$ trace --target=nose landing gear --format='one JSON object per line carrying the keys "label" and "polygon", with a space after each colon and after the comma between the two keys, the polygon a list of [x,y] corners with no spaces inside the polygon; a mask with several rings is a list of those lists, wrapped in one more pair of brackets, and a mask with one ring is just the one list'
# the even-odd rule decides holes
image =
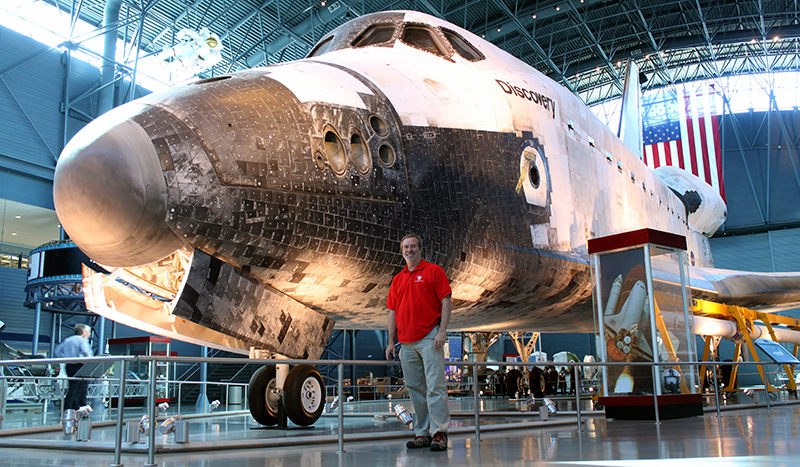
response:
{"label": "nose landing gear", "polygon": [[309,426],[315,423],[323,413],[325,398],[325,386],[319,373],[312,365],[298,365],[286,374],[285,381],[281,382],[275,365],[267,365],[258,369],[251,377],[248,394],[248,401],[251,413],[256,421],[263,425],[270,426],[277,425],[282,428],[286,428],[286,417],[298,426]]}

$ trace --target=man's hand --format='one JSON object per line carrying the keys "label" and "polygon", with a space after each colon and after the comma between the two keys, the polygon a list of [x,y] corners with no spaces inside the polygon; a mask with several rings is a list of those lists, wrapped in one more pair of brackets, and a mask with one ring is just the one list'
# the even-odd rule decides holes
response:
{"label": "man's hand", "polygon": [[393,342],[389,342],[385,351],[386,360],[390,361],[393,360],[396,356],[395,343]]}
{"label": "man's hand", "polygon": [[387,331],[388,329],[387,346],[385,352],[385,356],[387,361],[392,361],[396,355],[395,345],[395,341],[397,337],[397,326],[395,318],[395,310],[389,310],[388,323]]}
{"label": "man's hand", "polygon": [[441,331],[438,331],[434,339],[434,349],[438,349],[443,347],[447,341],[446,331],[439,330]]}

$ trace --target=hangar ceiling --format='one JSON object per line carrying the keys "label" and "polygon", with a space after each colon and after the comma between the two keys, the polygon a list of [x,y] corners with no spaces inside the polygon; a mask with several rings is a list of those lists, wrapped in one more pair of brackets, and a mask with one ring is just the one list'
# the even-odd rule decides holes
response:
{"label": "hangar ceiling", "polygon": [[[648,79],[644,89],[661,87],[688,81],[751,73],[800,69],[800,16],[797,0],[684,0],[668,1],[646,0],[552,0],[530,1],[494,0],[376,0],[372,1],[342,0],[313,1],[279,0],[116,0],[122,3],[118,24],[120,37],[140,43],[145,50],[154,53],[172,45],[177,32],[185,27],[196,30],[206,26],[224,40],[223,60],[203,75],[220,75],[237,69],[302,58],[321,36],[350,18],[372,12],[394,9],[418,10],[442,18],[482,36],[570,89],[590,105],[618,96],[622,90],[623,68],[627,58],[634,58]],[[100,34],[105,0],[44,0],[97,26]]]}

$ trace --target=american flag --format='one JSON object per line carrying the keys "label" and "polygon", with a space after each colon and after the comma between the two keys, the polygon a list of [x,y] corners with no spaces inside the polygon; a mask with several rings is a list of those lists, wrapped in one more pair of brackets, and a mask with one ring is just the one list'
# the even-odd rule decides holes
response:
{"label": "american flag", "polygon": [[[643,131],[644,151],[644,162],[651,168],[667,165],[679,167],[692,173],[712,186],[725,199],[724,183],[722,171],[719,128],[719,115],[721,108],[721,98],[711,85],[703,83],[695,86],[679,87],[672,102],[667,103],[675,112],[664,111],[667,118],[662,122],[652,125],[645,124]],[[649,105],[644,101],[643,106]]]}

